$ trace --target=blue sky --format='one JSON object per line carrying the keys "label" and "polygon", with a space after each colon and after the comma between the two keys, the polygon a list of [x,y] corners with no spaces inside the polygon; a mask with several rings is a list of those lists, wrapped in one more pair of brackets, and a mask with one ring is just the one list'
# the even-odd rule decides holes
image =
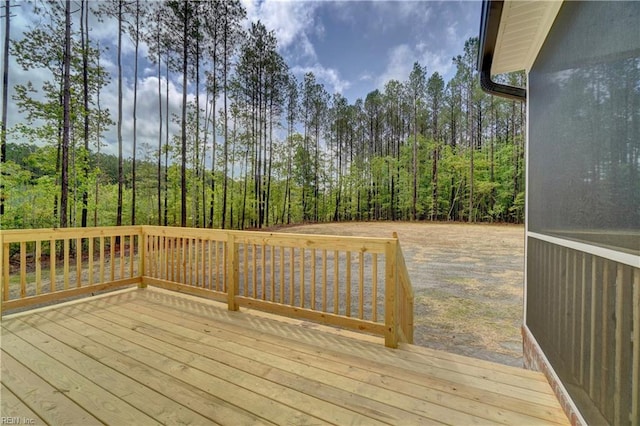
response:
{"label": "blue sky", "polygon": [[377,88],[381,89],[389,79],[406,80],[414,62],[418,61],[427,68],[429,75],[436,70],[448,80],[454,71],[451,58],[462,53],[465,40],[478,34],[481,5],[479,1],[336,1],[264,1],[246,0],[244,2],[250,20],[262,20],[268,28],[274,30],[280,43],[280,50],[294,72],[299,75],[311,70],[330,92],[340,91],[351,102]]}
{"label": "blue sky", "polygon": [[[329,93],[341,92],[351,104],[376,89],[383,89],[386,82],[392,79],[406,81],[414,62],[419,61],[427,70],[429,76],[436,70],[448,81],[455,72],[452,62],[453,57],[463,52],[464,41],[478,35],[481,5],[479,1],[431,1],[417,0],[405,1],[261,0],[241,0],[247,11],[247,28],[251,21],[261,20],[269,30],[273,30],[277,36],[280,52],[300,82],[306,72],[313,72]],[[155,67],[143,59],[138,81],[138,137],[140,144],[157,145],[157,80]],[[90,24],[92,41],[99,40],[101,46],[109,46],[109,52],[101,58],[101,63],[112,75],[112,82],[101,93],[101,107],[110,109],[114,122],[117,114],[116,22],[99,23],[93,18]],[[125,140],[129,140],[132,133],[132,103],[126,101],[133,99],[133,45],[125,35],[123,50],[125,65],[123,131]],[[33,16],[30,4],[23,2],[14,9],[11,24],[12,39],[20,39],[26,30],[42,18]],[[22,71],[15,61],[10,59],[9,86],[31,80],[37,88],[51,78],[47,71],[41,70]],[[169,101],[171,113],[179,113],[182,93],[181,76],[173,75],[169,82]],[[115,125],[105,136],[107,145],[103,151],[115,154]],[[9,128],[23,119],[10,99]],[[131,148],[125,143],[124,152],[125,158],[131,156]],[[190,99],[193,99],[193,85],[189,84]],[[141,54],[146,53],[146,46],[141,45]],[[173,131],[177,132],[177,124],[172,123]],[[162,79],[163,93],[167,82]],[[205,96],[200,97],[204,109]]]}

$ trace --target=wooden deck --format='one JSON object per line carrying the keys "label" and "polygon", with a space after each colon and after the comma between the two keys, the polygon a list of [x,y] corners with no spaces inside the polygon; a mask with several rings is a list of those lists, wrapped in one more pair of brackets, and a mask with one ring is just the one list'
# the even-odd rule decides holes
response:
{"label": "wooden deck", "polygon": [[569,424],[543,374],[404,344],[398,349],[385,348],[383,339],[248,310],[232,312],[223,304],[153,288],[127,290],[54,307],[35,310],[3,318],[1,348],[2,419],[17,417],[21,424],[83,424],[141,425],[146,424],[285,424],[290,425],[407,424]]}

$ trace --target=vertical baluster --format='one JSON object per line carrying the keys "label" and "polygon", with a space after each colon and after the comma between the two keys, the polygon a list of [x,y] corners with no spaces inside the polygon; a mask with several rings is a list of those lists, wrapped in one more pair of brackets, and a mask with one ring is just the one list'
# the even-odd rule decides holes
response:
{"label": "vertical baluster", "polygon": [[205,281],[206,275],[207,266],[206,261],[206,245],[208,242],[208,240],[201,239],[201,266],[199,270],[199,273],[201,282],[201,286],[202,288],[206,288],[206,279]]}
{"label": "vertical baluster", "polygon": [[258,299],[257,292],[257,268],[256,253],[257,249],[255,244],[253,244],[252,247],[252,293],[251,297]]}
{"label": "vertical baluster", "polygon": [[323,249],[322,254],[322,311],[325,312],[327,311],[327,254],[326,249]]}
{"label": "vertical baluster", "polygon": [[42,253],[41,240],[36,241],[35,265],[35,269],[36,277],[35,275],[36,287],[36,293],[37,295],[41,294],[42,286],[41,267],[42,269],[41,261]]}
{"label": "vertical baluster", "polygon": [[281,246],[280,249],[280,285],[279,292],[280,294],[279,299],[279,303],[284,303],[284,299],[285,277],[285,247]]}
{"label": "vertical baluster", "polygon": [[304,278],[305,270],[305,249],[300,247],[300,272],[299,270],[300,277],[299,282],[300,288],[299,293],[300,291],[300,302],[299,306],[304,308],[305,294],[305,276]]}
{"label": "vertical baluster", "polygon": [[217,252],[217,240],[210,240],[209,243],[209,289],[216,290],[217,280],[216,274]]}
{"label": "vertical baluster", "polygon": [[266,299],[265,295],[266,291],[266,246],[262,243],[261,250],[261,299],[264,300]]}
{"label": "vertical baluster", "polygon": [[94,238],[92,237],[88,239],[88,285],[92,285],[94,281]]}
{"label": "vertical baluster", "polygon": [[20,244],[20,297],[22,298],[26,297],[26,241],[21,241]]}
{"label": "vertical baluster", "polygon": [[316,256],[316,249],[312,249],[311,256],[311,298],[311,309],[314,310],[316,309],[316,269],[317,271],[316,263],[317,265]]}
{"label": "vertical baluster", "polygon": [[135,234],[134,236],[133,234],[129,236],[129,248],[128,252],[129,270],[129,278],[133,278],[134,274],[135,252],[134,253],[135,243]]}
{"label": "vertical baluster", "polygon": [[247,297],[249,296],[249,249],[247,244],[243,244],[243,265],[244,271],[243,276],[244,280],[243,284],[244,296]]}
{"label": "vertical baluster", "polygon": [[339,314],[339,295],[340,291],[339,280],[339,253],[336,249],[334,252],[334,286],[333,290],[334,294],[334,314]]}
{"label": "vertical baluster", "polygon": [[109,240],[110,248],[109,252],[110,270],[110,281],[113,281],[115,278],[115,253],[116,247],[115,240],[115,236],[110,236]]}
{"label": "vertical baluster", "polygon": [[9,283],[10,279],[10,263],[9,261],[10,247],[9,243],[3,243],[2,252],[2,268],[3,274],[2,272],[3,284],[3,300],[5,301],[9,300],[10,294],[10,287]]}
{"label": "vertical baluster", "polygon": [[275,246],[271,245],[270,248],[270,297],[269,299],[272,303],[275,299],[275,280],[276,276],[275,269]]}
{"label": "vertical baluster", "polygon": [[63,241],[63,278],[64,288],[66,291],[69,287],[69,274],[70,270],[69,267],[70,245],[70,241],[67,237]]}
{"label": "vertical baluster", "polygon": [[125,271],[125,261],[126,239],[126,235],[122,234],[124,235],[120,235],[119,260],[119,279],[124,279]]}
{"label": "vertical baluster", "polygon": [[213,243],[214,257],[214,261],[215,263],[214,268],[215,288],[218,291],[220,291],[219,267],[220,260],[219,259],[219,253],[218,248],[219,244],[218,240]]}
{"label": "vertical baluster", "polygon": [[346,296],[346,308],[345,315],[350,318],[351,314],[351,252],[347,250],[346,255],[346,290],[345,288]]}
{"label": "vertical baluster", "polygon": [[360,250],[359,255],[359,312],[358,316],[360,320],[364,318],[363,311],[364,313],[364,252]]}
{"label": "vertical baluster", "polygon": [[375,322],[377,321],[377,311],[378,295],[377,297],[378,289],[378,253],[372,253],[372,318],[371,320]]}
{"label": "vertical baluster", "polygon": [[56,245],[55,240],[51,239],[50,242],[50,292],[56,291]]}
{"label": "vertical baluster", "polygon": [[79,288],[82,286],[82,238],[76,238],[76,254],[75,252],[76,260],[76,287]]}
{"label": "vertical baluster", "polygon": [[291,247],[290,250],[290,262],[289,285],[289,304],[292,305],[294,304],[295,288],[295,248]]}

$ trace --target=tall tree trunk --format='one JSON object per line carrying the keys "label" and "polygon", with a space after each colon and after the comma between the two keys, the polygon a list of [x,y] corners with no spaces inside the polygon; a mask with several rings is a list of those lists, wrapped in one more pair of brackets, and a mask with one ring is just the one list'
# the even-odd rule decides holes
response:
{"label": "tall tree trunk", "polygon": [[71,114],[70,107],[71,94],[70,85],[71,39],[71,2],[68,0],[65,3],[65,51],[63,63],[64,72],[63,75],[63,131],[62,138],[61,181],[60,221],[60,227],[65,228],[68,224],[67,216],[68,190],[68,153],[70,141],[71,126],[70,115]]}
{"label": "tall tree trunk", "polygon": [[207,211],[206,204],[207,200],[206,196],[207,182],[206,161],[209,126],[211,122],[210,94],[211,96],[210,90],[206,90],[205,101],[204,122],[203,131],[202,154],[200,167],[201,171],[201,180],[200,185],[202,204],[202,227],[208,227],[207,216]]}
{"label": "tall tree trunk", "polygon": [[417,134],[417,101],[414,97],[414,126],[413,133],[414,131],[413,146],[413,169],[412,200],[412,220],[417,220],[417,197],[418,175],[418,157]]}
{"label": "tall tree trunk", "polygon": [[116,226],[122,226],[123,195],[123,177],[122,130],[122,60],[121,56],[122,36],[122,25],[123,15],[122,17],[123,0],[118,0],[118,37],[117,56],[118,78],[118,112],[117,127],[118,149],[118,190],[117,209]]}
{"label": "tall tree trunk", "polygon": [[494,207],[495,209],[496,193],[496,189],[494,185],[495,179],[495,154],[494,150],[495,140],[495,128],[496,124],[495,109],[494,96],[490,97],[491,118],[490,131],[491,129],[490,140],[490,183],[492,184],[490,198],[490,209],[492,213],[492,218],[495,218]]}
{"label": "tall tree trunk", "polygon": [[[230,206],[229,213],[229,227],[233,229],[234,211],[234,191],[230,191],[230,198],[229,202]],[[235,147],[236,139],[237,123],[237,119],[238,118],[234,117],[233,124],[233,134],[232,139],[233,143],[232,152],[235,153],[236,152]],[[233,184],[235,176],[235,163],[236,155],[234,154],[231,157],[231,181]]]}
{"label": "tall tree trunk", "polygon": [[88,190],[89,168],[89,92],[88,69],[88,54],[89,42],[88,19],[88,2],[84,0],[81,3],[81,38],[83,69],[83,99],[84,109],[83,113],[84,117],[84,132],[83,136],[84,140],[83,171],[85,182],[83,186],[81,222],[81,227],[87,227],[88,213]]}
{"label": "tall tree trunk", "polygon": [[[209,201],[209,228],[213,228],[213,220],[215,216],[215,203],[216,175],[216,147],[217,141],[216,134],[217,136],[216,115],[216,100],[218,88],[218,78],[216,75],[216,68],[217,56],[214,54],[212,67],[213,71],[213,94],[211,97],[211,111],[213,122],[211,128],[213,132],[213,140],[211,150],[211,198]],[[222,228],[224,228],[224,218],[223,222]],[[225,167],[226,165],[226,158],[225,160]],[[222,214],[224,216],[224,210]]]}
{"label": "tall tree trunk", "polygon": [[[162,169],[161,165],[162,159],[162,150],[163,128],[163,113],[162,102],[161,79],[161,56],[158,50],[158,110],[159,114],[158,143],[157,178],[157,204],[158,226],[162,225],[162,203],[161,201],[162,193],[161,189],[162,185]],[[158,32],[157,41],[159,48],[160,44],[160,32]]]}
{"label": "tall tree trunk", "polygon": [[472,123],[472,119],[473,115],[471,110],[472,104],[470,101],[470,97],[471,95],[470,90],[467,90],[467,134],[468,144],[470,151],[469,176],[470,177],[469,192],[469,211],[468,222],[473,222],[474,220],[473,216],[474,194],[474,151],[475,151],[473,138]]}
{"label": "tall tree trunk", "polygon": [[132,195],[131,218],[131,225],[135,225],[136,220],[135,216],[136,206],[136,165],[137,143],[137,101],[138,79],[138,60],[139,38],[139,27],[140,9],[139,0],[136,0],[135,5],[135,15],[134,56],[134,88],[133,111],[133,122],[132,165]]}
{"label": "tall tree trunk", "polygon": [[[99,169],[100,150],[101,142],[100,144],[101,132],[101,114],[100,93],[100,89],[97,92],[97,107],[98,119],[96,125],[96,153],[97,151],[96,160],[96,168]],[[95,186],[94,214],[93,223],[94,227],[98,226],[98,216],[99,194],[99,177],[96,175]],[[100,47],[98,41],[98,68],[100,65]]]}
{"label": "tall tree trunk", "polygon": [[[199,139],[200,131],[200,119],[199,96],[199,91],[200,77],[199,73],[200,57],[199,37],[196,35],[196,53],[194,58],[195,62],[195,77],[196,81],[195,96],[196,109],[195,114],[195,135],[194,145],[195,159],[193,167],[194,167],[196,176],[195,181],[199,183],[200,177],[200,137]],[[194,227],[200,227],[200,214],[199,193],[197,190],[197,185],[194,185],[196,188],[193,195],[194,201],[194,210],[192,222]],[[204,226],[204,220],[201,225]]]}
{"label": "tall tree trunk", "polygon": [[187,222],[187,193],[186,170],[186,158],[187,154],[186,150],[187,144],[187,87],[188,80],[187,78],[188,66],[188,29],[189,1],[186,1],[182,26],[183,26],[183,41],[182,64],[183,81],[182,100],[181,144],[181,226],[186,228]]}
{"label": "tall tree trunk", "polygon": [[164,159],[164,198],[163,202],[164,212],[164,226],[168,226],[168,194],[169,190],[168,185],[168,165],[169,143],[169,69],[169,55],[167,52],[167,59],[165,65],[166,77],[165,100],[166,119],[165,120],[165,136]]}
{"label": "tall tree trunk", "polygon": [[0,131],[0,221],[4,213],[5,208],[4,189],[4,178],[1,177],[5,174],[6,150],[7,114],[8,102],[8,69],[9,53],[10,31],[10,0],[5,0],[5,28],[3,54],[3,88],[2,111],[2,117]]}
{"label": "tall tree trunk", "polygon": [[[228,13],[224,12],[225,22],[225,26],[223,34],[223,89],[224,93],[223,97],[224,131],[223,162],[223,189],[221,223],[221,228],[225,230],[226,222],[227,198],[228,190],[228,124],[227,85],[228,73],[227,69],[228,65],[228,22],[226,21],[228,18]],[[227,8],[227,3],[224,1],[224,7]]]}
{"label": "tall tree trunk", "polygon": [[315,134],[315,155],[314,178],[314,222],[318,222],[318,214],[319,176],[319,124],[320,116],[316,117]]}
{"label": "tall tree trunk", "polygon": [[244,230],[245,226],[246,203],[247,197],[247,188],[248,180],[249,172],[248,174],[249,160],[249,149],[245,149],[245,175],[243,193],[243,197],[241,213],[241,220],[239,228]]}

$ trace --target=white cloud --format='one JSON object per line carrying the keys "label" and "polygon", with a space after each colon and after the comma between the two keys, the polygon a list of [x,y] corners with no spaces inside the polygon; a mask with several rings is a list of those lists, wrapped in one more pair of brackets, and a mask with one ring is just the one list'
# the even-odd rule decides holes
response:
{"label": "white cloud", "polygon": [[[145,143],[153,146],[157,146],[159,127],[160,123],[158,109],[158,80],[156,76],[149,76],[139,80],[137,98],[137,139],[138,147]],[[118,105],[117,79],[114,79],[104,90],[101,96],[101,107],[109,109],[111,117],[116,125],[110,127],[104,136],[107,144],[103,152],[117,155],[117,123]],[[123,85],[123,111],[122,116],[123,154],[125,158],[132,156],[133,123],[133,84],[124,80]],[[170,121],[173,114],[181,114],[182,90],[169,80],[169,113]],[[164,118],[166,121],[166,99],[167,81],[163,77],[161,84],[162,105]],[[179,124],[169,121],[169,134],[179,134]],[[189,94],[188,101],[194,100],[194,95]]]}
{"label": "white cloud", "polygon": [[381,89],[388,81],[392,80],[405,81],[408,77],[414,62],[418,60],[418,56],[414,50],[407,44],[401,44],[391,49],[388,54],[387,66],[383,73],[377,77],[377,86]]}
{"label": "white cloud", "polygon": [[291,71],[295,74],[303,75],[309,72],[313,73],[318,82],[325,84],[326,90],[330,93],[342,93],[351,86],[351,82],[341,79],[338,71],[332,68],[326,68],[321,65],[317,64],[313,66],[294,66]]}
{"label": "white cloud", "polygon": [[452,57],[447,53],[442,51],[438,52],[430,50],[426,45],[416,46],[419,54],[419,62],[427,67],[427,72],[430,76],[432,73],[437,71],[442,76],[447,75],[453,68]]}
{"label": "white cloud", "polygon": [[451,57],[445,52],[437,52],[429,49],[427,44],[421,42],[414,46],[406,44],[401,44],[389,50],[386,69],[376,80],[377,85],[380,89],[390,80],[394,79],[403,82],[407,80],[412,69],[414,63],[418,62],[427,68],[427,77],[437,71],[442,76],[447,75],[453,68]]}
{"label": "white cloud", "polygon": [[323,25],[314,23],[314,12],[318,6],[318,2],[287,0],[276,1],[245,0],[241,1],[247,10],[248,21],[253,22],[260,20],[268,29],[274,31],[281,49],[289,49],[301,52],[304,56],[315,59],[316,55],[315,50],[309,39],[308,32],[316,32],[320,34],[324,31]]}

